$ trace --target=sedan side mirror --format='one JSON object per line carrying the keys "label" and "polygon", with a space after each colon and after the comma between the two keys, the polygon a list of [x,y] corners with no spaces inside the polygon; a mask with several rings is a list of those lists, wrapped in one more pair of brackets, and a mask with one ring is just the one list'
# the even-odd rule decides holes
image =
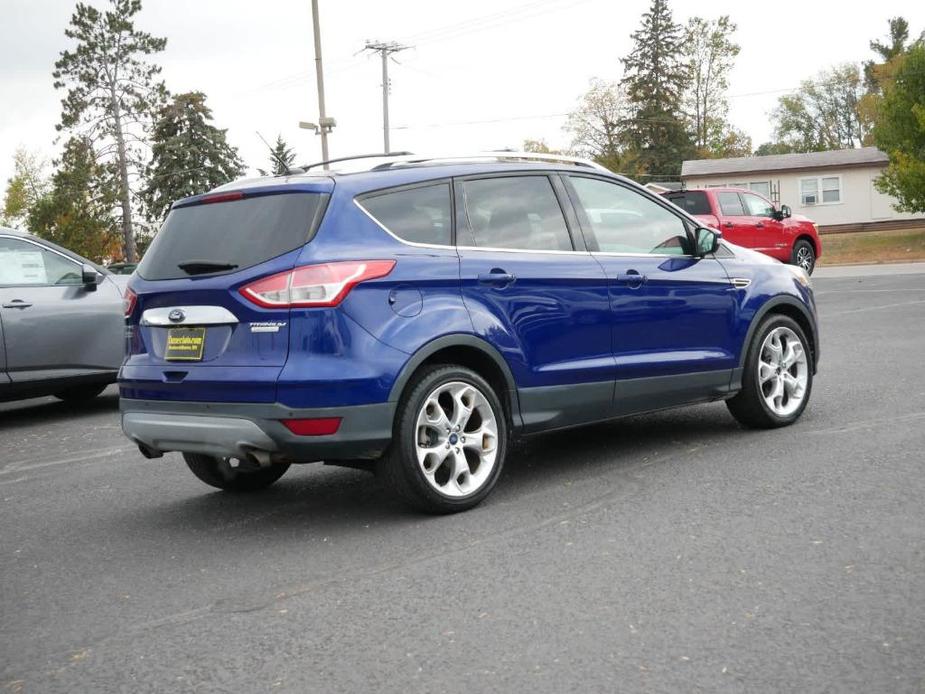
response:
{"label": "sedan side mirror", "polygon": [[696,239],[696,249],[695,256],[702,257],[715,253],[719,248],[720,242],[722,238],[722,233],[718,230],[701,227],[696,229],[695,235]]}
{"label": "sedan side mirror", "polygon": [[90,291],[95,291],[98,283],[101,276],[97,270],[91,265],[87,264],[83,264],[81,268],[81,281],[85,288]]}

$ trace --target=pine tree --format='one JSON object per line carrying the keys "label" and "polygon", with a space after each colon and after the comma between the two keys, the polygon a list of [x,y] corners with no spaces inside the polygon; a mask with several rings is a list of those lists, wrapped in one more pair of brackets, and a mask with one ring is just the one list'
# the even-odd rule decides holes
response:
{"label": "pine tree", "polygon": [[632,34],[634,46],[630,54],[623,59],[625,74],[621,83],[627,95],[629,115],[624,122],[622,137],[637,154],[641,166],[651,174],[660,176],[680,173],[681,160],[692,153],[692,144],[681,113],[681,103],[689,71],[683,59],[682,42],[683,28],[674,22],[666,0],[653,0],[649,11],[643,15],[641,28]]}
{"label": "pine tree", "polygon": [[27,226],[33,234],[45,238],[98,262],[118,257],[120,249],[119,234],[111,211],[116,204],[116,187],[113,182],[115,171],[112,165],[98,162],[91,142],[87,138],[75,137],[66,142],[58,168],[52,177],[52,189],[32,205],[28,213]]}
{"label": "pine tree", "polygon": [[245,169],[236,149],[226,141],[226,130],[215,127],[212,123],[212,113],[205,103],[206,96],[201,92],[192,92],[177,95],[160,110],[152,132],[151,141],[152,156],[145,172],[147,184],[140,194],[151,220],[163,220],[173,202],[181,198],[202,193],[242,175]]}
{"label": "pine tree", "polygon": [[257,168],[261,176],[277,175],[277,176],[286,174],[296,159],[296,155],[294,151],[279,134],[270,156],[271,167],[269,171]]}
{"label": "pine tree", "polygon": [[164,50],[166,40],[135,29],[133,18],[141,9],[141,0],[111,0],[111,8],[104,12],[79,2],[64,35],[76,42],[76,48],[62,52],[53,72],[55,87],[68,90],[62,104],[61,124],[57,127],[92,141],[97,159],[114,163],[117,175],[115,181],[120,209],[125,259],[132,263],[136,256],[130,175],[140,171],[146,126],[150,124],[152,113],[167,95],[164,85],[158,78],[161,68],[144,61],[144,57]]}

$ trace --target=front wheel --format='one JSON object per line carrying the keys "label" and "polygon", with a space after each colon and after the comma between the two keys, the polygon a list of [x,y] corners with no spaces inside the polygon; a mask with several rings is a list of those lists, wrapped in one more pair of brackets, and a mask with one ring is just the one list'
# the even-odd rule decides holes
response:
{"label": "front wheel", "polygon": [[409,505],[431,513],[452,513],[468,509],[480,503],[493,489],[501,472],[507,449],[508,427],[502,404],[490,384],[478,374],[462,366],[438,365],[424,370],[414,378],[397,411],[392,446],[384,458],[379,461],[377,472],[387,486]]}
{"label": "front wheel", "polygon": [[808,275],[811,275],[814,269],[816,261],[815,251],[811,243],[804,239],[799,241],[795,244],[792,252],[791,263],[804,269]]}
{"label": "front wheel", "polygon": [[194,475],[204,483],[222,490],[238,492],[251,492],[264,489],[279,479],[289,469],[289,464],[276,463],[269,466],[256,469],[232,466],[232,459],[192,453],[183,453],[184,460]]}
{"label": "front wheel", "polygon": [[732,415],[743,425],[752,428],[772,428],[789,425],[798,419],[808,404],[813,384],[812,358],[807,339],[801,327],[791,318],[781,315],[773,315],[764,321],[756,331],[748,349],[741,391],[727,402],[727,406]]}

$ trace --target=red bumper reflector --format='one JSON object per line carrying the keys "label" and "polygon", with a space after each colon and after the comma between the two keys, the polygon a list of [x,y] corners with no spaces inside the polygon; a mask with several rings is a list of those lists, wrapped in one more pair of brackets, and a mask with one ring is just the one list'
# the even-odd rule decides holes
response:
{"label": "red bumper reflector", "polygon": [[342,419],[341,417],[333,417],[329,418],[290,419],[280,420],[292,433],[301,436],[319,436],[335,434],[338,430]]}

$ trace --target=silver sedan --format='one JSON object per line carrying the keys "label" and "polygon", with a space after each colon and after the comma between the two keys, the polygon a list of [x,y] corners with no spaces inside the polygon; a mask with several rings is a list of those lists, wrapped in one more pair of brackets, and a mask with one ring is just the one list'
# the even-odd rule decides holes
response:
{"label": "silver sedan", "polygon": [[81,257],[45,240],[0,226],[0,401],[52,395],[67,401],[78,401],[93,398],[115,380],[124,350],[124,322],[122,304],[124,282],[119,282],[111,273]]}

